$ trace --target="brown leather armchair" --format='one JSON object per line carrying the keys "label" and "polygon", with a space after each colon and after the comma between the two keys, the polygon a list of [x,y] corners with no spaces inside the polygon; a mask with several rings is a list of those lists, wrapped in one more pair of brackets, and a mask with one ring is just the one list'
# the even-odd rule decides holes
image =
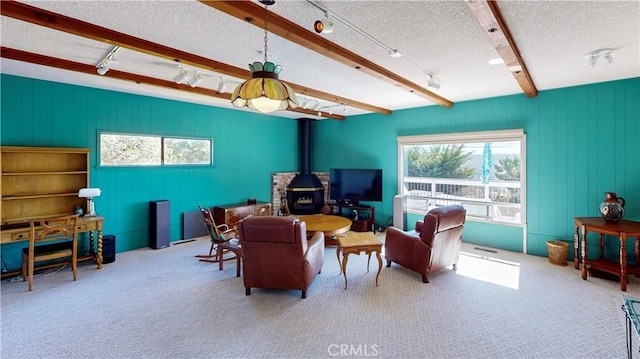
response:
{"label": "brown leather armchair", "polygon": [[390,267],[392,262],[396,263],[421,274],[424,283],[429,283],[427,275],[451,265],[455,271],[457,266],[462,240],[462,231],[466,216],[466,210],[461,206],[455,205],[434,208],[426,214],[423,221],[417,221],[415,231],[405,232],[392,226],[387,229],[385,245],[385,256],[387,260],[387,267]]}
{"label": "brown leather armchair", "polygon": [[243,249],[243,279],[246,291],[246,295],[250,295],[251,288],[293,289],[302,291],[302,298],[306,298],[306,291],[322,268],[325,250],[324,237],[323,232],[317,232],[307,241],[306,223],[293,217],[263,216],[251,216],[243,219],[238,224],[240,244]]}

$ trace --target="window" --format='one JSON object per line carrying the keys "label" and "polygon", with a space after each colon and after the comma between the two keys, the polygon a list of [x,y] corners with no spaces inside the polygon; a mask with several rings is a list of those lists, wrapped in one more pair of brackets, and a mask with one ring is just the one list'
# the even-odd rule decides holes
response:
{"label": "window", "polygon": [[141,135],[106,133],[100,133],[100,166],[150,166],[173,165],[212,165],[212,140],[208,139],[185,138]]}
{"label": "window", "polygon": [[430,209],[441,205],[460,204],[466,208],[468,217],[482,220],[516,224],[525,224],[525,134],[522,130],[480,132],[398,137],[398,172],[399,194],[406,196],[407,212],[424,213]]}

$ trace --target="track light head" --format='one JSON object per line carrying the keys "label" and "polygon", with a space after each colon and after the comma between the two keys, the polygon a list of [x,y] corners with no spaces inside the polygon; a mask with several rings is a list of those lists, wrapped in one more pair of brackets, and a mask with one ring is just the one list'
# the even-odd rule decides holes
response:
{"label": "track light head", "polygon": [[114,57],[120,48],[120,46],[114,46],[96,66],[96,70],[99,75],[105,75],[109,70],[111,66],[119,63],[120,62]]}
{"label": "track light head", "polygon": [[179,73],[172,79],[178,84],[183,84],[187,82],[189,78],[188,74],[186,70],[180,67],[179,70],[180,70]]}
{"label": "track light head", "polygon": [[105,75],[109,70],[111,66],[118,63],[118,60],[113,59],[110,57],[108,57],[112,55],[109,55],[109,56],[105,58],[96,66],[96,70],[99,75]]}
{"label": "track light head", "polygon": [[334,28],[334,25],[329,16],[326,12],[325,15],[324,19],[320,20],[316,20],[314,23],[314,29],[316,33],[332,33]]}
{"label": "track light head", "polygon": [[308,109],[309,103],[310,105],[310,100],[306,98],[303,98],[302,100],[301,107],[304,109]]}
{"label": "track light head", "polygon": [[197,86],[201,83],[202,79],[201,75],[196,71],[195,70],[193,75],[190,80],[189,78],[188,84],[192,87],[194,88]]}
{"label": "track light head", "polygon": [[217,92],[220,93],[224,93],[226,89],[227,85],[227,84],[222,77],[219,84],[218,83]]}
{"label": "track light head", "polygon": [[104,75],[108,72],[109,68],[105,65],[103,64],[101,64],[97,66],[97,70],[96,70],[99,75]]}
{"label": "track light head", "polygon": [[397,50],[391,50],[393,51],[389,51],[389,56],[393,58],[401,58],[402,56],[402,54]]}
{"label": "track light head", "polygon": [[114,58],[114,57],[110,55],[110,56],[104,59],[103,62],[104,65],[111,66],[119,64],[119,60]]}
{"label": "track light head", "polygon": [[592,51],[586,54],[585,58],[587,62],[587,66],[591,69],[593,69],[597,62],[598,58],[602,58],[604,62],[611,65],[613,60],[612,55],[613,49],[609,48],[603,48],[605,49],[600,49]]}
{"label": "track light head", "polygon": [[427,84],[428,86],[429,87],[434,89],[438,91],[441,85],[440,82],[436,80],[433,76],[430,76],[430,77]]}

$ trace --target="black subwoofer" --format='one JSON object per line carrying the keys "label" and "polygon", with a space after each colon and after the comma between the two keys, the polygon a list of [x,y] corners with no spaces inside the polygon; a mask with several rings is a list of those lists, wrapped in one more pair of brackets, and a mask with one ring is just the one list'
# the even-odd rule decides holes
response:
{"label": "black subwoofer", "polygon": [[104,235],[103,238],[103,264],[106,264],[114,262],[116,258],[116,250],[115,235]]}
{"label": "black subwoofer", "polygon": [[151,201],[149,204],[150,208],[149,219],[149,246],[153,249],[159,249],[171,246],[170,245],[170,239],[169,234],[170,228],[170,209],[168,200],[161,200],[157,201]]}

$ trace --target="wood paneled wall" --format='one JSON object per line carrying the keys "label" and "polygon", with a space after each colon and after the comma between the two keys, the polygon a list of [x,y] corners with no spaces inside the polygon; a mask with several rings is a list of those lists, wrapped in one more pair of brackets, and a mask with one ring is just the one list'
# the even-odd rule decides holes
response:
{"label": "wood paneled wall", "polygon": [[[91,149],[91,186],[102,188],[102,195],[95,200],[96,210],[106,218],[104,234],[116,234],[117,251],[121,251],[148,246],[148,201],[167,199],[171,201],[171,241],[180,240],[182,235],[182,212],[197,210],[198,203],[207,206],[245,201],[249,196],[265,202],[271,199],[271,172],[276,171],[296,171],[298,166],[297,145],[297,128],[295,120],[193,104],[6,75],[1,76],[1,141],[3,145],[62,147],[87,147]],[[190,167],[104,168],[97,167],[98,143],[98,131],[213,138],[214,165]],[[19,267],[19,256],[14,260],[11,255],[12,248],[3,245],[3,260],[12,262],[7,266]]]}
{"label": "wood paneled wall", "polygon": [[[556,239],[573,240],[573,216],[599,216],[598,209],[606,191],[613,191],[627,199],[625,219],[640,220],[640,78],[551,90],[541,91],[536,98],[527,98],[521,94],[481,100],[459,102],[451,109],[434,106],[398,111],[389,116],[374,114],[350,118],[346,121],[325,121],[315,130],[314,170],[325,171],[332,167],[375,167],[384,169],[384,202],[378,205],[377,213],[392,214],[392,198],[397,192],[397,136],[524,128],[527,138],[527,252],[547,256],[546,241]],[[522,250],[521,237],[514,236],[512,227],[503,229],[508,236],[500,235],[498,228],[487,233],[486,226],[474,224],[465,229],[465,240],[512,250]]]}

